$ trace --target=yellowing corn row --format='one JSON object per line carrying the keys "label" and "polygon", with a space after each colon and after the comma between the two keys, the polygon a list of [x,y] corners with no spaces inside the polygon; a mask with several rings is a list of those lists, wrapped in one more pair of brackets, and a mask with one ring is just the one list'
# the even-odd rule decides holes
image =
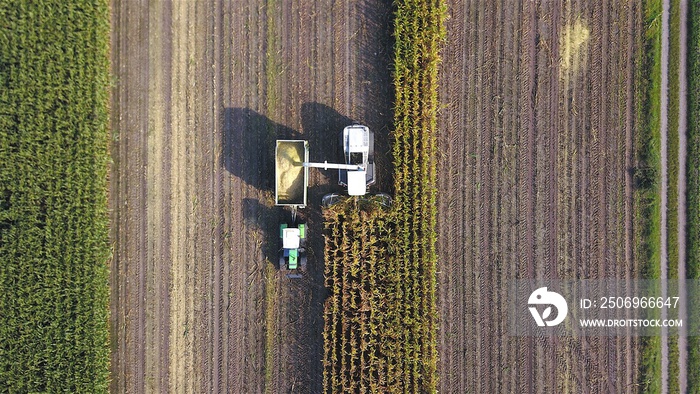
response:
{"label": "yellowing corn row", "polygon": [[331,292],[325,310],[325,326],[324,387],[326,392],[435,392],[437,384],[436,366],[437,362],[436,340],[437,316],[435,292],[436,250],[436,203],[436,161],[437,70],[440,60],[438,52],[444,36],[443,22],[446,9],[441,1],[398,1],[396,5],[394,82],[396,91],[393,155],[395,167],[395,202],[390,213],[371,207],[360,207],[355,199],[349,199],[326,210],[326,285]]}

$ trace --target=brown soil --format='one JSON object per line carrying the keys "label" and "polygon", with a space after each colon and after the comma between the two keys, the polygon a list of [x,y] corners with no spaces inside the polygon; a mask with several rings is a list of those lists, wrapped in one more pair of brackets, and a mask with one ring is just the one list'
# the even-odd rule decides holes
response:
{"label": "brown soil", "polygon": [[336,171],[310,170],[309,206],[299,214],[310,225],[309,266],[306,278],[292,282],[278,272],[273,279],[265,274],[278,259],[278,224],[291,218],[289,211],[274,207],[274,139],[309,139],[312,161],[341,160],[338,144],[341,129],[354,121],[368,125],[376,134],[377,191],[392,191],[388,135],[391,120],[390,57],[390,5],[382,1],[334,3],[247,1],[147,1],[113,0],[112,56],[114,79],[112,126],[115,134],[110,192],[114,254],[112,269],[112,392],[321,392],[322,381],[323,239],[319,205],[322,194],[339,190]]}
{"label": "brown soil", "polygon": [[559,5],[548,2],[490,2],[449,0],[448,34],[440,80],[442,103],[438,195],[439,267],[438,286],[441,323],[439,335],[440,392],[634,392],[639,360],[634,337],[534,338],[509,337],[507,329],[508,286],[516,279],[635,278],[639,269],[634,262],[632,218],[634,214],[631,176],[636,125],[633,110],[637,105],[635,60],[642,34],[641,9],[637,3],[576,1]]}

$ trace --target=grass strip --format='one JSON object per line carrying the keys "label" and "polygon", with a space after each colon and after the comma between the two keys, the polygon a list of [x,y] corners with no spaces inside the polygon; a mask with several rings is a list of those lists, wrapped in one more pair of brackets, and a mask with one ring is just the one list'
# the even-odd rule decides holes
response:
{"label": "grass strip", "polygon": [[[668,120],[667,139],[668,155],[667,168],[668,172],[667,207],[667,236],[668,254],[667,263],[669,280],[678,280],[678,274],[678,194],[678,184],[679,164],[677,152],[679,151],[679,96],[680,82],[679,78],[680,50],[680,5],[678,0],[671,0],[670,4],[669,27],[669,60],[668,71],[669,75],[668,86]],[[669,392],[679,392],[679,362],[678,336],[668,336],[668,342],[669,353],[668,382]],[[673,311],[669,311],[669,318],[673,318]]]}
{"label": "grass strip", "polygon": [[15,1],[3,0],[0,4],[0,392],[53,392],[94,393],[107,392],[109,369],[108,300],[108,274],[107,261],[109,257],[106,185],[108,125],[109,47],[109,9],[107,1],[59,0]]}
{"label": "grass strip", "polygon": [[264,281],[265,285],[264,289],[265,330],[264,359],[264,381],[265,393],[274,393],[273,378],[273,373],[276,363],[275,342],[278,324],[276,319],[277,307],[276,301],[278,297],[277,290],[277,272],[273,264],[265,260]]}
{"label": "grass strip", "polygon": [[[637,80],[642,81],[642,99],[637,109],[638,124],[643,125],[639,129],[636,142],[637,150],[635,178],[635,228],[639,229],[636,235],[636,256],[638,256],[642,279],[656,279],[660,278],[661,200],[661,165],[660,150],[661,146],[660,123],[661,73],[661,60],[662,2],[658,0],[645,0],[644,5],[644,41],[643,56]],[[661,343],[659,335],[640,338],[640,392],[657,393],[661,391]]]}
{"label": "grass strip", "polygon": [[[686,273],[688,279],[700,279],[700,0],[691,0],[688,5],[688,66],[687,70],[688,80],[688,112],[687,147],[688,151],[686,172],[687,176],[687,245]],[[687,363],[688,393],[700,394],[700,336],[688,336],[688,358]],[[688,311],[691,326],[697,326],[699,317],[697,310],[698,306],[689,304]]]}

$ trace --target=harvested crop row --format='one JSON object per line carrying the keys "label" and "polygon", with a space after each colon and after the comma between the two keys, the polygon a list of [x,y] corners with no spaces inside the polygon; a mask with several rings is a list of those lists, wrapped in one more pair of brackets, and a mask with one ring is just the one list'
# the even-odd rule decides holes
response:
{"label": "harvested crop row", "polygon": [[395,200],[391,213],[372,206],[362,207],[357,199],[348,199],[326,210],[326,285],[331,292],[325,308],[325,325],[324,388],[326,392],[435,392],[437,385],[436,330],[437,326],[436,291],[436,155],[437,75],[440,46],[444,36],[443,24],[445,8],[441,1],[397,1],[395,19],[394,83],[396,91],[393,155],[394,160]]}
{"label": "harvested crop row", "polygon": [[0,392],[107,392],[108,383],[109,347],[108,342],[108,309],[106,180],[107,158],[109,8],[107,1],[53,1],[0,2],[0,119],[0,306]]}

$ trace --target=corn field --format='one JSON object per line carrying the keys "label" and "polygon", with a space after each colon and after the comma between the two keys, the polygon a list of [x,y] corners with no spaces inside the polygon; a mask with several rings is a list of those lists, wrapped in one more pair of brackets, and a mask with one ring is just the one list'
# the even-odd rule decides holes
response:
{"label": "corn field", "polygon": [[109,66],[109,9],[106,1],[4,1],[0,2],[0,160],[0,393],[55,392],[88,393],[107,392],[109,359],[108,324],[108,258],[106,185]]}

